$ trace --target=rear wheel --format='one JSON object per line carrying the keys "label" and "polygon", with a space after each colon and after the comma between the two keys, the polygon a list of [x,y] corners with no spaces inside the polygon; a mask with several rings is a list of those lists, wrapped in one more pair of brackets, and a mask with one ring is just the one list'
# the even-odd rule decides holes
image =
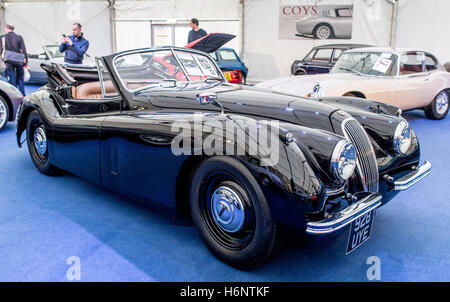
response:
{"label": "rear wheel", "polygon": [[333,37],[333,30],[330,25],[326,24],[321,24],[317,26],[314,31],[313,34],[316,39],[321,39],[323,40],[328,39]]}
{"label": "rear wheel", "polygon": [[297,76],[302,75],[306,75],[306,72],[303,70],[297,70],[294,75]]}
{"label": "rear wheel", "polygon": [[40,115],[36,110],[32,111],[28,117],[27,126],[27,143],[29,152],[33,162],[37,168],[40,172],[46,175],[54,175],[58,173],[59,169],[53,165],[49,161],[49,155],[48,144],[47,131]]}
{"label": "rear wheel", "polygon": [[276,224],[272,218],[270,209],[261,188],[249,170],[241,163],[235,159],[227,157],[214,157],[204,161],[194,173],[191,184],[190,199],[191,212],[193,220],[204,242],[214,255],[236,268],[247,270],[256,268],[266,262],[274,250],[276,238]]}
{"label": "rear wheel", "polygon": [[447,114],[449,110],[449,96],[447,90],[443,90],[438,94],[430,104],[424,110],[426,117],[430,119],[436,120],[440,120],[444,118]]}
{"label": "rear wheel", "polygon": [[6,125],[9,119],[10,112],[9,111],[9,107],[7,102],[1,95],[0,97],[0,130],[2,130]]}

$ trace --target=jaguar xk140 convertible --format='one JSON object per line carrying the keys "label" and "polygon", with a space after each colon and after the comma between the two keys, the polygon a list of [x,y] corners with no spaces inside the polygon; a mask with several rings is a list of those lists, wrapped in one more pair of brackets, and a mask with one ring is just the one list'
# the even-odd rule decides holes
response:
{"label": "jaguar xk140 convertible", "polygon": [[[218,258],[240,269],[252,269],[266,262],[273,251],[280,225],[312,235],[330,234],[339,230],[350,229],[347,252],[351,252],[369,237],[375,210],[389,201],[399,192],[409,188],[431,172],[430,162],[420,162],[419,144],[415,134],[397,107],[370,101],[344,97],[315,99],[299,98],[260,91],[253,87],[229,84],[214,61],[206,53],[183,48],[163,47],[129,51],[97,58],[97,70],[68,68],[55,64],[42,66],[48,74],[48,85],[24,98],[16,118],[16,133],[19,146],[26,140],[31,158],[38,170],[47,175],[56,175],[59,169],[68,171],[142,202],[158,202],[177,209],[189,209],[194,223],[206,245]],[[267,140],[255,135],[260,129],[270,127],[277,136],[266,136]],[[236,127],[236,132],[227,132],[229,125]],[[162,64],[161,60],[170,64],[170,68]]]}

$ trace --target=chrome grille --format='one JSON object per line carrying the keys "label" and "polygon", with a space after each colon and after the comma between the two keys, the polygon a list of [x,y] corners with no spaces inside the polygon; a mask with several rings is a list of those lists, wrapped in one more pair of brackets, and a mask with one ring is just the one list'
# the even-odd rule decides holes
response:
{"label": "chrome grille", "polygon": [[359,122],[354,119],[348,118],[342,124],[342,130],[347,139],[353,143],[357,152],[357,173],[361,180],[365,191],[372,192],[378,192],[379,188],[379,178],[378,167],[373,147],[367,134]]}

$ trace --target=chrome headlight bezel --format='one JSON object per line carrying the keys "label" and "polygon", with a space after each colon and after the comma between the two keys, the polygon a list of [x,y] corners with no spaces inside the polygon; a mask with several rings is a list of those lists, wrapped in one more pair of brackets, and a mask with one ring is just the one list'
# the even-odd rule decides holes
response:
{"label": "chrome headlight bezel", "polygon": [[393,146],[395,151],[399,154],[405,154],[410,147],[411,145],[411,141],[412,133],[411,128],[409,124],[406,120],[402,119],[402,120],[397,126],[394,133],[393,142]]}
{"label": "chrome headlight bezel", "polygon": [[357,160],[357,156],[356,149],[353,144],[349,142],[345,139],[341,139],[336,145],[333,151],[331,161],[331,171],[335,177],[339,180],[346,180],[352,176],[356,167]]}

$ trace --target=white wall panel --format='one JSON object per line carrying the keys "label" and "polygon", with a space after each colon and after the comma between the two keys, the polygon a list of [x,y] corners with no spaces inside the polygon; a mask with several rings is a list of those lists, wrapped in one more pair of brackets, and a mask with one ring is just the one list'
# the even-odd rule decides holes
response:
{"label": "white wall panel", "polygon": [[44,44],[59,44],[63,34],[72,35],[71,29],[74,22],[80,22],[83,26],[83,31],[90,44],[88,52],[91,56],[97,56],[111,53],[109,14],[106,1],[84,1],[82,2],[76,1],[60,2],[18,2],[8,3],[5,14],[6,22],[15,25],[17,33],[23,36],[29,53],[40,53]]}
{"label": "white wall panel", "polygon": [[116,1],[116,19],[133,19],[156,20],[175,19],[184,20],[188,20],[191,18],[215,20],[216,19],[236,19],[239,17],[237,8],[240,0],[182,0],[152,0],[148,1]]}
{"label": "white wall panel", "polygon": [[446,0],[400,0],[398,16],[396,47],[414,48],[428,51],[437,56],[441,63],[450,62],[450,20],[449,16],[450,6],[450,1]]}

